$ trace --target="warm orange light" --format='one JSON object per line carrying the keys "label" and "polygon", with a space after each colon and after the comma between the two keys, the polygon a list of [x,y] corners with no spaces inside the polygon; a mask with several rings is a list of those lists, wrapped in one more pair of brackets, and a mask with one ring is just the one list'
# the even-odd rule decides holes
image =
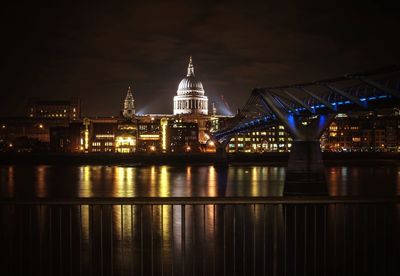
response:
{"label": "warm orange light", "polygon": [[151,147],[150,145],[150,150],[154,152],[156,149],[156,148],[153,144]]}
{"label": "warm orange light", "polygon": [[187,145],[186,150],[188,153],[191,149],[191,147],[189,146],[188,147]]}

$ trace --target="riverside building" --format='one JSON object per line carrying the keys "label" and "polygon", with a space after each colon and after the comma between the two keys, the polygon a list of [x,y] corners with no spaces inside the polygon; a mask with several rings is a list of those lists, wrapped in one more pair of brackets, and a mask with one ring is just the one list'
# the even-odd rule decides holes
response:
{"label": "riverside building", "polygon": [[354,116],[350,116],[344,115],[338,116],[326,130],[321,139],[321,146],[323,151],[332,152],[400,152],[400,116],[393,114],[379,115],[371,113]]}
{"label": "riverside building", "polygon": [[[30,99],[25,117],[13,118],[0,118],[0,151],[33,151],[36,146],[46,150],[62,152],[111,153],[131,154],[138,153],[197,152],[215,152],[215,144],[210,138],[210,133],[219,129],[230,116],[218,115],[214,104],[209,105],[208,97],[201,81],[195,74],[193,59],[190,56],[186,74],[180,81],[175,94],[172,99],[172,114],[136,114],[134,92],[131,86],[128,87],[119,116],[107,117],[87,117],[82,119],[79,99],[46,101],[34,99]],[[376,115],[367,114],[347,116],[339,115],[321,137],[321,147],[323,151],[381,151],[400,152],[400,116],[392,110],[388,114]],[[289,152],[293,141],[283,125],[278,124],[267,128],[244,133],[240,133],[233,136],[227,146],[227,152],[232,153],[241,152],[246,153]]]}

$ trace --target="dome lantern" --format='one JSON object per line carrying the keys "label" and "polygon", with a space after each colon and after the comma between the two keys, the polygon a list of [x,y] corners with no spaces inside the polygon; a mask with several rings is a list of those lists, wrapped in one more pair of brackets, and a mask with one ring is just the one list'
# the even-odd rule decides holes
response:
{"label": "dome lantern", "polygon": [[194,69],[192,61],[192,56],[190,56],[189,64],[188,67],[188,71],[187,75],[188,77],[191,76],[195,76],[194,71]]}

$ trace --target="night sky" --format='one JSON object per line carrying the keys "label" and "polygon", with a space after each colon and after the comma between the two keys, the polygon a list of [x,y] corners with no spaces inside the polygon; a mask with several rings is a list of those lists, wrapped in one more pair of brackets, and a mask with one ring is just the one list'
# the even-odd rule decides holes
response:
{"label": "night sky", "polygon": [[97,1],[78,1],[51,1],[47,3],[39,1],[7,1],[16,3],[2,4],[1,15],[2,90],[0,94],[0,116],[23,115],[27,98],[38,97],[45,99],[66,99],[77,96],[82,98],[84,115],[117,115],[122,106],[128,85],[132,84],[137,111],[148,113],[172,113],[172,100],[181,79],[185,76],[189,55],[193,56],[196,75],[202,82],[210,102],[216,101],[221,111],[221,94],[225,98],[233,112],[244,103],[253,87],[277,85],[308,81],[400,63],[400,18],[399,7],[384,1],[247,1],[137,1],[111,1],[107,4],[101,4]]}

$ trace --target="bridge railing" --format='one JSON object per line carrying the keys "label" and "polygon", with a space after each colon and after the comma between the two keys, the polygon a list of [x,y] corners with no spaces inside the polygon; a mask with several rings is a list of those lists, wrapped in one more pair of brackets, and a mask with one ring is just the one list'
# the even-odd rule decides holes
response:
{"label": "bridge railing", "polygon": [[400,243],[400,197],[367,198],[363,197],[181,197],[166,198],[153,197],[149,198],[90,198],[21,200],[17,199],[0,199],[0,213],[1,267],[2,275],[347,275],[394,275],[400,271],[398,264]]}

